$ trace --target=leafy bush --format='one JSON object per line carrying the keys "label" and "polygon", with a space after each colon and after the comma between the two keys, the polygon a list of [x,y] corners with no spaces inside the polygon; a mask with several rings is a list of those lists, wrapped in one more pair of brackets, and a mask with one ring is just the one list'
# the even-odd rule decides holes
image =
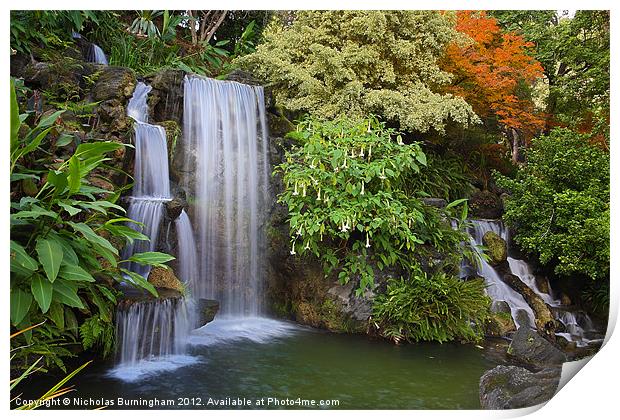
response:
{"label": "leafy bush", "polygon": [[[291,254],[304,254],[309,251],[321,259],[328,274],[337,269],[339,281],[345,283],[356,277],[360,278],[359,293],[374,284],[374,266],[381,270],[388,267],[397,267],[408,270],[417,264],[416,257],[428,252],[427,247],[454,258],[450,261],[456,266],[466,249],[460,244],[464,239],[462,233],[449,227],[436,208],[426,206],[419,198],[405,193],[405,187],[423,173],[427,164],[426,157],[417,143],[404,144],[400,135],[374,118],[351,120],[343,118],[333,121],[306,120],[299,124],[298,130],[288,135],[302,142],[286,154],[286,161],[275,169],[283,175],[284,189],[278,200],[288,206],[292,247]],[[451,208],[464,200],[458,200]]]}
{"label": "leafy bush", "polygon": [[363,118],[370,113],[380,115],[383,120],[396,123],[404,130],[427,131],[431,129],[442,131],[447,121],[452,120],[465,125],[478,118],[463,98],[438,93],[438,89],[450,82],[452,76],[438,67],[438,60],[444,53],[447,46],[457,35],[449,16],[436,11],[299,11],[292,23],[283,25],[276,20],[263,32],[264,42],[258,46],[256,52],[240,58],[236,62],[273,86],[277,102],[292,111],[302,111],[321,118],[333,118],[342,114]]}
{"label": "leafy bush", "polygon": [[601,281],[608,278],[610,259],[609,241],[610,229],[609,221],[610,215],[609,198],[610,188],[609,155],[597,147],[588,144],[587,137],[566,129],[555,129],[550,134],[533,140],[530,148],[526,150],[527,164],[518,169],[515,179],[498,176],[498,184],[512,192],[506,203],[504,217],[507,223],[516,229],[515,241],[525,250],[538,255],[542,263],[553,263],[557,274],[566,275],[577,274]]}
{"label": "leafy bush", "polygon": [[476,341],[482,338],[484,321],[487,319],[490,300],[485,294],[485,286],[482,279],[464,281],[441,272],[431,276],[417,268],[408,280],[400,278],[390,280],[385,294],[376,297],[373,309],[373,319],[381,334],[397,343],[402,340],[415,341],[436,341],[443,342],[458,339]]}
{"label": "leafy bush", "polygon": [[[113,287],[114,282],[127,281],[156,295],[156,290],[142,277],[119,266],[118,249],[127,241],[149,239],[125,225],[124,209],[116,204],[121,191],[111,191],[94,186],[89,180],[89,174],[107,161],[106,153],[116,150],[123,145],[111,142],[93,142],[74,145],[75,137],[62,136],[56,123],[64,111],[58,111],[40,119],[33,129],[23,123],[31,116],[19,113],[14,89],[11,89],[10,174],[11,178],[10,315],[12,326],[21,330],[45,321],[44,325],[34,331],[28,331],[15,339],[22,341],[14,361],[28,367],[30,355],[43,355],[48,366],[53,363],[64,369],[62,358],[73,355],[66,345],[79,343],[80,338],[85,349],[99,342],[105,355],[111,351],[113,344],[113,310],[118,294]],[[130,260],[145,264],[157,265],[172,259],[168,254],[145,253],[132,256]],[[67,160],[58,159],[60,149],[76,150]]]}

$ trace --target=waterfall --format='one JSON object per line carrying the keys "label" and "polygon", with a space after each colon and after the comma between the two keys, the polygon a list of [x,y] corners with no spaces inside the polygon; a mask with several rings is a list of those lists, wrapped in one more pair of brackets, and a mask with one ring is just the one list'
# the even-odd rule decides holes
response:
{"label": "waterfall", "polygon": [[88,61],[94,63],[102,64],[105,65],[109,65],[108,60],[104,52],[101,47],[96,44],[92,43],[89,49],[88,57]]}
{"label": "waterfall", "polygon": [[[164,368],[169,368],[172,356],[177,357],[185,353],[190,333],[197,323],[197,311],[191,299],[179,298],[162,299],[132,302],[117,309],[117,319],[118,365],[111,374],[122,379],[132,380],[162,368],[161,362],[165,360]],[[170,187],[167,139],[163,127],[148,123],[148,97],[151,87],[139,81],[127,108],[127,114],[134,119],[135,156],[134,169],[134,185],[128,211],[128,217],[142,225],[130,223],[133,228],[147,235],[151,239],[127,244],[122,253],[123,260],[136,253],[156,250],[165,215],[165,204],[172,199]],[[175,221],[179,250],[178,261],[178,277],[187,284],[194,284],[197,279],[196,264],[197,260],[191,223],[184,210]],[[150,268],[131,262],[127,268],[147,278]],[[153,361],[159,363],[142,371],[137,367]]]}
{"label": "waterfall", "polygon": [[[478,267],[477,272],[481,277],[485,279],[487,295],[495,302],[504,301],[510,308],[512,317],[517,327],[525,325],[535,329],[535,316],[533,311],[521,294],[520,294],[503,281],[495,269],[484,259],[479,251],[478,256]],[[472,226],[470,230],[470,239],[472,248],[478,250],[483,244],[482,238],[486,232],[492,231],[500,236],[505,240],[507,239],[507,233],[501,222],[484,220],[471,220]],[[526,315],[525,320],[520,314],[520,312]]]}
{"label": "waterfall", "polygon": [[222,314],[234,316],[254,316],[261,313],[262,282],[261,265],[264,248],[263,218],[266,213],[269,179],[268,140],[263,88],[229,81],[221,81],[195,76],[186,76],[184,83],[184,102],[183,171],[191,176],[186,177],[184,186],[196,204],[190,213],[196,230],[197,250],[199,256],[198,277],[202,280],[194,285],[194,296],[214,298],[220,301]]}
{"label": "waterfall", "polygon": [[163,358],[184,353],[187,346],[189,333],[194,327],[196,320],[196,312],[192,300],[180,299],[164,299],[152,301],[135,302],[125,308],[120,309],[117,313],[116,334],[122,344],[118,353],[118,361],[120,365],[134,365],[144,359]]}
{"label": "waterfall", "polygon": [[[143,224],[142,226],[130,223],[131,227],[148,236],[150,240],[138,241],[127,245],[123,251],[122,256],[124,260],[136,253],[151,251],[155,251],[165,210],[165,202],[171,200],[169,180],[167,142],[165,130],[160,126],[148,124],[148,109],[147,100],[151,87],[139,81],[133,95],[127,106],[127,114],[135,120],[134,126],[135,150],[134,175],[134,185],[128,211],[129,218]],[[145,277],[149,275],[150,268],[136,263],[129,263],[127,268]]]}

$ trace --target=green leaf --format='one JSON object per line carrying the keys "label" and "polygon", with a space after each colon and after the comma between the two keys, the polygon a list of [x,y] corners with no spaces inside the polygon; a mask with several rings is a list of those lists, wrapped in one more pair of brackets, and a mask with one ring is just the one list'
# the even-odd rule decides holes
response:
{"label": "green leaf", "polygon": [[47,315],[54,323],[59,329],[64,329],[64,306],[57,302],[52,302]]}
{"label": "green leaf", "polygon": [[38,238],[35,248],[37,252],[39,261],[41,264],[50,282],[54,282],[58,274],[62,260],[64,255],[62,246],[57,241],[50,239]]}
{"label": "green leaf", "polygon": [[63,260],[61,264],[79,265],[79,260],[77,255],[73,248],[72,249],[71,243],[74,242],[73,238],[69,240],[55,232],[49,232],[48,237],[56,240],[60,244],[63,249]]}
{"label": "green leaf", "polygon": [[122,147],[122,144],[111,142],[97,142],[93,143],[81,143],[78,147],[74,155],[75,156],[81,159],[86,159],[97,156],[100,156],[108,152],[114,151]]}
{"label": "green leaf", "polygon": [[70,216],[73,216],[78,213],[82,211],[81,209],[74,207],[64,202],[60,201],[57,204],[61,207],[66,211],[68,212]]}
{"label": "green leaf", "polygon": [[100,236],[92,230],[89,226],[84,223],[67,222],[76,231],[82,233],[85,239],[92,243],[96,244],[112,252],[113,254],[118,255],[118,250],[108,241],[104,238]]}
{"label": "green leaf", "polygon": [[152,284],[149,283],[146,278],[134,272],[125,269],[121,269],[122,272],[126,274],[130,277],[130,282],[137,286],[146,290],[150,292],[153,296],[157,297],[159,296],[157,291]]}
{"label": "green leaf", "polygon": [[62,278],[69,281],[75,281],[94,282],[95,280],[89,273],[82,268],[76,265],[63,264],[58,275]]}
{"label": "green leaf", "polygon": [[156,265],[164,263],[175,259],[175,257],[165,253],[157,252],[144,252],[142,253],[137,253],[131,256],[128,260],[143,265]]}
{"label": "green leaf", "polygon": [[66,305],[80,309],[83,309],[84,307],[83,303],[77,294],[77,288],[73,286],[69,286],[66,282],[58,281],[53,284],[53,295],[55,300]]}
{"label": "green leaf", "polygon": [[38,264],[36,260],[29,256],[25,249],[19,244],[11,239],[10,244],[10,253],[11,267],[10,271],[18,273],[24,275],[24,277],[28,277],[35,271],[38,269]]}
{"label": "green leaf", "polygon": [[462,199],[458,199],[454,201],[453,201],[446,206],[446,210],[459,205],[463,203],[464,202],[468,201],[467,197]]}
{"label": "green leaf", "polygon": [[29,293],[17,288],[11,290],[10,297],[10,315],[12,323],[16,326],[20,323],[27,313],[29,309],[32,302],[32,295]]}
{"label": "green leaf", "polygon": [[17,148],[19,144],[18,135],[21,124],[19,112],[19,107],[17,101],[15,88],[13,79],[11,79],[10,86],[10,115],[11,119],[10,124],[11,131],[10,144],[10,153],[12,154]]}
{"label": "green leaf", "polygon": [[74,140],[74,136],[66,133],[64,133],[60,135],[60,136],[56,141],[55,145],[57,146],[55,147],[63,147],[69,144]]}
{"label": "green leaf", "polygon": [[57,194],[62,194],[64,191],[68,183],[67,178],[67,174],[61,171],[50,170],[48,173],[47,182],[55,187]]}
{"label": "green leaf", "polygon": [[41,216],[47,216],[55,219],[59,215],[53,211],[45,209],[37,205],[32,205],[31,210],[27,210],[21,211],[10,216],[14,218],[19,219],[29,218],[36,219]]}
{"label": "green leaf", "polygon": [[54,124],[60,115],[65,112],[64,110],[60,110],[40,120],[37,126],[37,128],[44,128]]}
{"label": "green leaf", "polygon": [[68,185],[69,187],[69,195],[73,195],[80,190],[81,182],[81,172],[80,170],[81,164],[78,158],[75,155],[70,158],[69,163]]}
{"label": "green leaf", "polygon": [[53,289],[52,284],[46,278],[36,273],[32,278],[31,285],[31,289],[32,293],[42,312],[45,313],[47,312],[50,306],[52,299],[52,293]]}

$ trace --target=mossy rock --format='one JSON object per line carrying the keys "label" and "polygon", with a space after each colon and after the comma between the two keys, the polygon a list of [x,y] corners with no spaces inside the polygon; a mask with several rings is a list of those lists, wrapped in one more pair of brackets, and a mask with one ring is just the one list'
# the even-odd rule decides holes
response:
{"label": "mossy rock", "polygon": [[512,318],[510,314],[500,312],[491,314],[487,320],[485,326],[485,334],[490,337],[505,337],[507,334],[516,330],[516,327]]}
{"label": "mossy rock", "polygon": [[483,243],[487,248],[487,254],[490,258],[489,263],[494,266],[501,264],[507,260],[507,246],[506,242],[500,236],[493,232],[489,231],[484,234],[483,239]]}
{"label": "mossy rock", "polygon": [[166,133],[167,145],[168,152],[169,162],[173,161],[178,138],[181,134],[181,129],[178,122],[173,120],[167,120],[156,123],[163,127]]}
{"label": "mossy rock", "polygon": [[184,287],[181,281],[177,277],[171,268],[153,267],[150,272],[148,276],[148,282],[152,284],[155,288],[160,289],[167,289],[174,290],[182,294],[184,293]]}

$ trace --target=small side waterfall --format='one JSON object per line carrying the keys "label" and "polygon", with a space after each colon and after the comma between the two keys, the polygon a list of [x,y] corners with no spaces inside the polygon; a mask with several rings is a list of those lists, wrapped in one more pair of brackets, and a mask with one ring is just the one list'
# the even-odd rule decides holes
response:
{"label": "small side waterfall", "polygon": [[[197,312],[192,299],[180,298],[167,298],[155,300],[137,301],[118,307],[117,314],[118,365],[111,374],[122,379],[133,380],[142,376],[139,366],[151,363],[145,372],[177,366],[170,360],[184,355],[191,330],[197,326]],[[136,253],[156,250],[165,215],[165,204],[172,199],[170,187],[168,153],[166,134],[162,126],[148,124],[148,109],[147,100],[151,87],[139,81],[127,108],[127,114],[134,119],[135,156],[134,169],[134,185],[128,211],[128,217],[141,224],[131,226],[148,236],[150,240],[138,241],[127,245],[121,254],[124,260]],[[197,261],[191,222],[183,210],[175,222],[179,251],[179,269],[177,274],[182,281],[193,285],[197,279]],[[127,268],[147,278],[150,268],[131,262]]]}
{"label": "small side waterfall", "polygon": [[182,166],[184,172],[188,174],[183,185],[195,204],[190,214],[196,227],[197,251],[199,256],[198,273],[201,282],[194,284],[194,296],[214,298],[221,302],[221,313],[230,316],[255,316],[261,313],[262,301],[262,283],[261,265],[264,242],[263,224],[268,194],[269,166],[265,110],[263,88],[229,81],[221,81],[195,76],[186,76],[184,83],[184,126]]}
{"label": "small side waterfall", "polygon": [[104,52],[101,47],[100,47],[96,44],[92,43],[88,54],[88,61],[91,62],[105,65],[109,65],[108,60]]}
{"label": "small side waterfall", "polygon": [[[554,297],[554,293],[546,279],[547,291],[541,291],[530,266],[528,262],[508,256],[507,260],[510,272],[515,275],[533,291],[549,306],[557,321],[561,322],[566,331],[555,333],[569,341],[575,342],[577,346],[584,346],[597,339],[598,334],[595,330],[592,321],[587,314],[581,311],[575,312],[561,304],[561,300]],[[534,329],[534,313],[523,297],[504,282],[494,268],[481,258],[477,273],[486,280],[487,292],[494,302],[505,301],[510,308],[513,319],[517,328],[523,323],[524,319],[520,312],[527,315],[527,325]],[[491,231],[497,234],[508,243],[509,241],[508,233],[501,221],[487,220],[470,220],[473,226],[470,231],[472,245],[481,246],[483,237],[486,232]]]}
{"label": "small side waterfall", "polygon": [[[494,302],[504,301],[510,308],[513,319],[517,328],[523,325],[527,325],[531,328],[535,328],[535,316],[533,311],[522,296],[502,280],[496,270],[479,254],[478,263],[478,274],[485,279],[487,287],[487,293]],[[483,237],[486,232],[491,231],[506,239],[507,235],[505,230],[500,222],[481,220],[471,220],[473,225],[470,232],[472,248],[477,249],[483,245]]]}
{"label": "small side waterfall", "polygon": [[[128,217],[143,224],[143,226],[133,225],[131,227],[141,232],[150,238],[150,240],[136,241],[132,244],[128,244],[124,250],[122,257],[126,259],[135,253],[154,251],[158,240],[161,223],[164,216],[164,203],[172,199],[170,192],[168,162],[167,142],[165,130],[160,126],[148,124],[148,111],[147,98],[151,88],[140,81],[136,87],[134,94],[127,106],[127,114],[135,120],[134,126],[135,142],[134,186],[128,212]],[[130,263],[127,268],[143,276],[148,276],[149,268],[135,263]]]}

